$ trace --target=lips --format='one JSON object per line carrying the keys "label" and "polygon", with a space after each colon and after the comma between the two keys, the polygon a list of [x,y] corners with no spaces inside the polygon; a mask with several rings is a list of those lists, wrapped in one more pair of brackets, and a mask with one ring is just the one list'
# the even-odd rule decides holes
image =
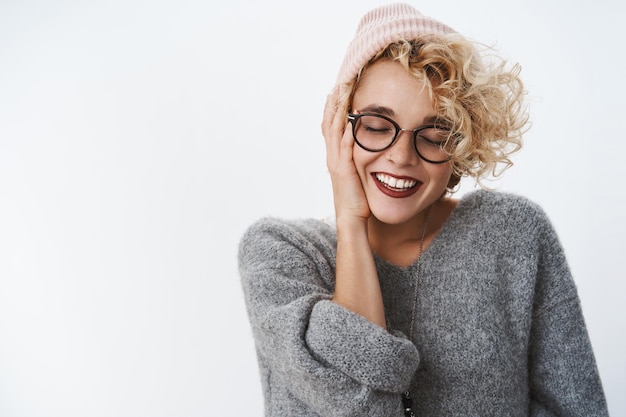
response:
{"label": "lips", "polygon": [[395,176],[385,173],[376,172],[372,174],[374,182],[381,192],[389,196],[395,198],[404,198],[412,195],[420,189],[422,182],[410,177]]}

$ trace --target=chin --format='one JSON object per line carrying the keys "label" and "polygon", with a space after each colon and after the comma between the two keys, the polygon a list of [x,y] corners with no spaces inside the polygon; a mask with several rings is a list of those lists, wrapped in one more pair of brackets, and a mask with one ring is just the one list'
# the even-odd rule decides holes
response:
{"label": "chin", "polygon": [[385,224],[392,225],[398,225],[403,224],[409,221],[415,217],[418,213],[408,213],[390,212],[387,210],[378,210],[372,209],[372,217],[377,221]]}

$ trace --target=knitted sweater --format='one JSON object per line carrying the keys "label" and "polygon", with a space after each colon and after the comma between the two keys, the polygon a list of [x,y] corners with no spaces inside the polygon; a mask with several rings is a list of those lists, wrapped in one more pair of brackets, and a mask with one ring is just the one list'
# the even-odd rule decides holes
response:
{"label": "knitted sweater", "polygon": [[[388,331],[331,301],[334,285],[336,232],[330,224],[315,220],[288,221],[266,218],[252,225],[242,238],[238,257],[245,299],[256,347],[267,416],[402,416],[401,393],[410,388],[416,416],[607,416],[606,404],[575,286],[557,236],[542,209],[525,198],[480,190],[464,196],[421,258],[420,283],[416,283],[416,264],[403,268],[375,256],[389,327]],[[414,341],[408,340],[416,284],[418,288]]]}

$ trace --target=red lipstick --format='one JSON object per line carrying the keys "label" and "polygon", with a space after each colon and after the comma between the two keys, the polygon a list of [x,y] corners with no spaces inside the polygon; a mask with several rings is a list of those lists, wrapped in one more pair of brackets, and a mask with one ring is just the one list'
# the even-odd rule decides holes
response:
{"label": "red lipstick", "polygon": [[[372,177],[378,189],[386,195],[393,198],[406,198],[416,193],[421,188],[422,182],[410,177],[402,176],[397,176],[386,173],[372,173]],[[406,186],[406,183],[415,183],[410,187],[404,187],[400,188],[391,186],[388,182],[391,180],[397,181],[402,180]]]}

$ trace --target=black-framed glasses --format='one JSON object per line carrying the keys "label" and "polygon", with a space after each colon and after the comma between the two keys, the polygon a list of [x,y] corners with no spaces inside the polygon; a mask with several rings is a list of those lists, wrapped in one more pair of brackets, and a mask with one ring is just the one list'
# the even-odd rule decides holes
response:
{"label": "black-framed glasses", "polygon": [[352,125],[352,130],[355,141],[362,149],[372,152],[381,152],[391,147],[396,141],[401,131],[413,132],[413,139],[414,149],[421,159],[430,163],[437,164],[449,161],[451,157],[452,140],[449,140],[450,130],[436,125],[425,125],[415,129],[403,129],[392,119],[376,113],[363,113],[359,114],[348,114],[348,120]]}

